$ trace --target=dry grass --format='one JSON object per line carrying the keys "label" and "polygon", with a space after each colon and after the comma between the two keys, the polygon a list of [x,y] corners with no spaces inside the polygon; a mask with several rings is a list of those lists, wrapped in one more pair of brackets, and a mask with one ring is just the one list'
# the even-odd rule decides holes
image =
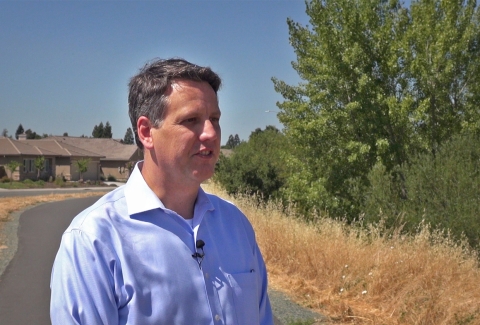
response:
{"label": "dry grass", "polygon": [[87,192],[83,193],[73,193],[57,194],[53,194],[38,196],[11,197],[0,198],[0,222],[8,220],[10,213],[22,210],[30,206],[42,203],[48,202],[59,201],[64,200],[70,198],[81,198],[91,196],[100,196],[105,194],[105,192]]}
{"label": "dry grass", "polygon": [[[283,212],[274,205],[259,208],[252,199],[245,198],[230,198],[246,213],[255,228],[258,241],[267,264],[271,286],[285,292],[296,301],[329,317],[331,322],[337,324],[423,324],[427,325],[452,324],[480,324],[480,273],[477,256],[424,227],[418,235],[413,237],[404,237],[397,234],[384,235],[381,226],[367,230],[350,226],[327,218],[318,218],[315,223],[307,224]],[[207,191],[225,197],[229,197],[211,183],[204,186]]]}
{"label": "dry grass", "polygon": [[[320,217],[314,224],[307,224],[281,211],[273,205],[260,208],[249,198],[229,199],[237,204],[249,217],[256,231],[258,241],[267,264],[271,286],[284,292],[298,302],[328,316],[331,322],[337,324],[418,324],[431,325],[450,324],[467,325],[480,324],[480,273],[477,257],[473,254],[429,231],[426,226],[416,237],[404,237],[394,234],[387,236],[382,235],[381,227],[368,230],[355,229],[343,223]],[[63,194],[17,198],[0,198],[0,228],[3,221],[7,221],[10,213],[39,203],[103,194],[93,193]],[[210,183],[204,186],[207,191],[228,198],[226,194]]]}

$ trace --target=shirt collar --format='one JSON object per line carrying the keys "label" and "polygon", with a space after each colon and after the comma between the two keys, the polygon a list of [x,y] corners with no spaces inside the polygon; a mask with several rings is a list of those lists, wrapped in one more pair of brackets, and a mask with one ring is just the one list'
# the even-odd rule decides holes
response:
{"label": "shirt collar", "polygon": [[[141,173],[141,169],[143,166],[143,161],[139,161],[136,165],[125,186],[125,190],[124,190],[128,214],[131,215],[159,208],[165,210],[165,206],[152,190],[150,188],[145,181]],[[196,216],[202,218],[205,212],[210,210],[214,210],[214,207],[209,198],[202,188],[199,189],[194,209],[194,224],[197,223]]]}

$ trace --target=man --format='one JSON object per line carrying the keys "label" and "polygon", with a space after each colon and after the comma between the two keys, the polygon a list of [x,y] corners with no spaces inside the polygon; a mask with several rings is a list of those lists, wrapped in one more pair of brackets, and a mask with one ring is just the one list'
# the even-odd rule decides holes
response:
{"label": "man", "polygon": [[238,325],[273,324],[267,289],[266,269],[250,224],[242,213],[232,204],[203,191],[199,185],[212,176],[220,151],[221,132],[219,122],[221,113],[218,104],[217,93],[222,81],[210,68],[200,67],[182,59],[156,60],[146,66],[130,81],[129,112],[137,145],[144,150],[144,161],[137,164],[127,184],[109,193],[76,217],[64,234],[53,268],[51,282],[51,319],[53,324],[169,324],[234,324]]}

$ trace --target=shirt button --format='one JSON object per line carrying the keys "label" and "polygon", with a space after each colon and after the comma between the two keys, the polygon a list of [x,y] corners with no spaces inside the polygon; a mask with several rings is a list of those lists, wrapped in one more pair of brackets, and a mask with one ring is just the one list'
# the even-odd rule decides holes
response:
{"label": "shirt button", "polygon": [[215,314],[215,320],[218,321],[219,321],[221,317],[217,314],[216,316]]}

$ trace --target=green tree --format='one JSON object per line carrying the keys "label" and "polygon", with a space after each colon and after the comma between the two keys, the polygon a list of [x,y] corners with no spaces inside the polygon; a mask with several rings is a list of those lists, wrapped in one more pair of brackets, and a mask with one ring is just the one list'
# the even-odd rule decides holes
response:
{"label": "green tree", "polygon": [[231,135],[230,135],[224,148],[229,149],[233,149],[238,146],[241,142],[240,138],[239,138],[238,134],[235,134],[235,136]]}
{"label": "green tree", "polygon": [[83,180],[83,174],[88,171],[88,166],[90,162],[91,159],[89,158],[83,158],[75,161],[75,163],[80,173],[80,179]]}
{"label": "green tree", "polygon": [[8,131],[5,127],[2,132],[2,136],[4,137],[8,137]]}
{"label": "green tree", "polygon": [[466,130],[479,131],[480,127],[480,14],[475,0],[450,1],[430,0],[411,2],[411,22],[406,35],[405,46],[405,61],[408,65],[407,73],[410,81],[411,93],[415,101],[415,110],[410,117],[418,135],[424,142],[424,147],[435,155],[436,148],[454,135]]}
{"label": "green tree", "polygon": [[21,165],[22,164],[17,161],[13,160],[6,164],[7,169],[10,171],[10,184],[12,183],[13,179],[13,174],[17,169],[17,168],[21,166]]}
{"label": "green tree", "polygon": [[43,156],[38,156],[34,161],[34,165],[37,171],[37,180],[41,179],[40,178],[41,170],[42,172],[45,167],[45,157]]}
{"label": "green tree", "polygon": [[[412,3],[412,14],[396,0],[313,0],[308,2],[306,11],[310,18],[311,28],[288,20],[291,43],[298,58],[292,65],[303,81],[297,87],[273,78],[275,88],[286,100],[277,104],[281,111],[278,116],[285,129],[285,133],[295,148],[286,163],[295,171],[287,180],[286,194],[304,208],[328,209],[333,215],[357,217],[359,205],[351,190],[355,188],[369,187],[368,173],[378,161],[401,183],[405,176],[393,169],[409,162],[409,158],[419,152],[432,151],[441,142],[464,129],[475,128],[478,123],[480,112],[472,107],[479,107],[477,88],[480,64],[480,57],[478,11],[473,10],[475,1],[460,2],[456,1],[422,0]],[[442,57],[444,63],[437,65],[429,64],[427,58]],[[446,95],[427,96],[445,90],[453,90]],[[435,76],[435,86],[429,85],[429,73]],[[449,45],[441,46],[424,45],[439,41]],[[445,11],[442,15],[431,12],[433,8]],[[434,110],[426,104],[433,101],[436,105]],[[422,43],[425,48],[425,55],[418,48]],[[428,15],[419,9],[425,7]],[[456,101],[456,106],[446,103]],[[444,23],[450,27],[442,29]],[[467,104],[459,106],[462,100]]]}
{"label": "green tree", "polygon": [[19,135],[24,133],[24,129],[22,125],[23,124],[19,124],[15,133],[15,137],[18,141]]}
{"label": "green tree", "polygon": [[41,139],[42,137],[38,134],[30,129],[29,129],[25,131],[26,137],[28,139]]}
{"label": "green tree", "polygon": [[126,132],[124,137],[123,142],[125,144],[134,144],[134,137],[132,129],[129,127]]}
{"label": "green tree", "polygon": [[99,125],[95,125],[93,130],[92,133],[92,137],[97,138],[103,138],[104,131],[104,127],[103,122],[100,122]]}
{"label": "green tree", "polygon": [[229,194],[258,194],[267,199],[271,197],[280,198],[280,190],[284,182],[285,175],[283,160],[283,151],[287,147],[284,141],[284,135],[274,127],[268,127],[264,130],[252,132],[247,142],[243,142],[237,146],[233,154],[228,157],[222,155],[219,160],[215,175],[215,180],[225,188]]}
{"label": "green tree", "polygon": [[92,132],[92,136],[95,138],[112,138],[112,129],[110,123],[107,121],[105,125],[101,121],[99,125],[95,125],[93,130]]}
{"label": "green tree", "polygon": [[110,123],[107,121],[104,128],[103,132],[103,136],[101,137],[106,138],[112,138],[113,134],[112,133],[112,129]]}

